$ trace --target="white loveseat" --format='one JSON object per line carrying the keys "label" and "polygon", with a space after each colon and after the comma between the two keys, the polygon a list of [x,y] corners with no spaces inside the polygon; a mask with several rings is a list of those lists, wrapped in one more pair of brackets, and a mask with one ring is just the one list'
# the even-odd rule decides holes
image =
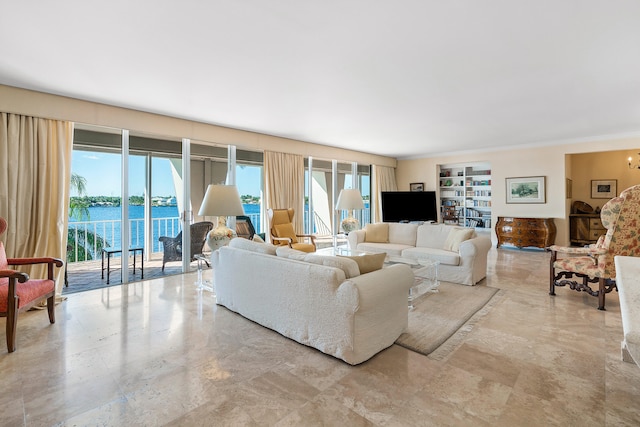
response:
{"label": "white loveseat", "polygon": [[212,255],[216,303],[300,343],[310,346],[353,365],[366,361],[380,351],[392,345],[408,326],[408,293],[415,280],[411,268],[405,265],[397,265],[360,275],[358,264],[351,259],[313,254],[304,254],[296,256],[314,261],[308,262],[277,255],[275,246],[242,239],[233,239],[229,246],[221,248]]}
{"label": "white loveseat", "polygon": [[[377,253],[385,251],[390,261],[404,262],[418,264],[427,260],[439,261],[438,274],[439,280],[468,285],[474,285],[486,277],[487,263],[487,255],[491,245],[490,235],[480,235],[472,229],[442,224],[431,223],[420,225],[408,223],[379,223],[367,225],[364,229],[349,233],[348,238],[349,248],[361,251]],[[386,236],[383,228],[387,228]]]}

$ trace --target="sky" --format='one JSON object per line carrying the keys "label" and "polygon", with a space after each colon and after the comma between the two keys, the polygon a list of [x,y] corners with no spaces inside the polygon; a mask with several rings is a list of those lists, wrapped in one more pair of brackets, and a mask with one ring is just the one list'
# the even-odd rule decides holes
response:
{"label": "sky", "polygon": [[[118,196],[122,193],[120,187],[121,155],[117,154],[74,150],[72,156],[72,173],[80,175],[86,179],[87,195],[92,196]],[[152,166],[152,196],[175,196],[175,192],[169,159],[164,158],[154,158]],[[236,174],[238,190],[241,195],[248,195],[260,196],[261,171],[259,167],[238,167]],[[130,172],[129,177],[129,194],[143,196],[145,182],[144,156],[130,156],[129,165]],[[71,196],[77,196],[73,192]]]}

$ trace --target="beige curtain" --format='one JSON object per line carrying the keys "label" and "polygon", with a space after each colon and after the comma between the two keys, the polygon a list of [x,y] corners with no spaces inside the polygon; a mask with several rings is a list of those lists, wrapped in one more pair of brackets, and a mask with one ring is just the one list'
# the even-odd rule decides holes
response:
{"label": "beige curtain", "polygon": [[[50,120],[0,112],[0,215],[8,221],[8,229],[3,237],[8,257],[33,257],[46,256],[64,259],[66,255],[70,170],[73,134],[73,124],[69,122]],[[24,269],[32,278],[46,277],[46,266],[39,265]],[[61,294],[63,284],[64,268],[58,270],[56,294]]]}
{"label": "beige curtain", "polygon": [[294,227],[297,233],[303,233],[304,229],[303,223],[304,217],[304,160],[303,156],[285,153],[265,151],[264,155],[265,187],[266,208],[276,209],[295,208]]}
{"label": "beige curtain", "polygon": [[382,214],[381,191],[397,191],[397,184],[395,174],[395,169],[391,167],[373,165],[372,172],[373,176],[372,183],[372,197],[373,199],[372,222],[382,222]]}

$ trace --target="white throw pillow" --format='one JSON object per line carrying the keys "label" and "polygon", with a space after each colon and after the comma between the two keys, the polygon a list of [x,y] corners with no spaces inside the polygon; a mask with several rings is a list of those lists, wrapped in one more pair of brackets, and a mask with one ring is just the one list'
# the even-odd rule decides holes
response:
{"label": "white throw pillow", "polygon": [[276,246],[269,244],[256,242],[243,238],[235,238],[230,241],[229,246],[234,248],[241,249],[249,251],[272,255],[276,255]]}
{"label": "white throw pillow", "polygon": [[357,263],[353,260],[345,257],[340,257],[327,255],[309,254],[303,259],[307,262],[336,268],[343,270],[347,279],[350,278],[360,276],[360,270]]}
{"label": "white throw pillow", "polygon": [[462,228],[452,228],[449,233],[444,245],[444,249],[447,250],[457,252],[461,243],[471,238],[474,232],[474,229]]}

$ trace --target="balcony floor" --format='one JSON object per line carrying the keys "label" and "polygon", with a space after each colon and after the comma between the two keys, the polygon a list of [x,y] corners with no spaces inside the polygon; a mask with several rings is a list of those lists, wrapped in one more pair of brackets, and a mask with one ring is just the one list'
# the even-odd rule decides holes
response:
{"label": "balcony floor", "polygon": [[[105,266],[104,279],[102,279],[101,268],[101,260],[73,263],[69,263],[67,268],[68,280],[68,286],[63,287],[63,294],[68,294],[102,288],[109,286],[121,285],[121,258],[111,258],[110,278],[108,286],[106,276],[106,264]],[[166,263],[164,273],[162,270],[162,253],[156,253],[151,255],[151,260],[144,260],[144,280],[175,275],[182,274],[182,263],[178,261]],[[136,267],[135,274],[133,274],[133,258],[129,257],[129,281],[134,282],[141,281],[140,260],[139,255],[136,259]],[[192,272],[197,270],[197,261],[191,263]],[[204,263],[203,264],[203,269],[210,269]]]}

